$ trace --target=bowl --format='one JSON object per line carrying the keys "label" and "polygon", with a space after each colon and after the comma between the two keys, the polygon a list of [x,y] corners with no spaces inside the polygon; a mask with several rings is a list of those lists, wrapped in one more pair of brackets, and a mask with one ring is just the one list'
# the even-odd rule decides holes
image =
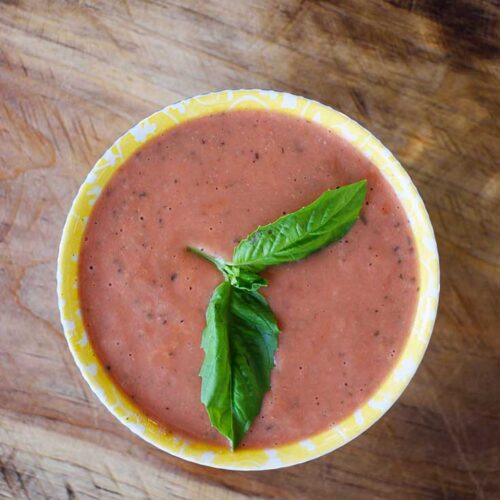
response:
{"label": "bowl", "polygon": [[[433,230],[423,202],[405,170],[390,152],[369,132],[349,117],[327,106],[299,96],[267,90],[229,90],[193,97],[168,106],[138,123],[115,142],[96,163],[81,186],[68,214],[61,238],[57,266],[57,293],[62,326],[72,355],[83,376],[97,397],[119,421],[133,432],[156,447],[180,458],[203,465],[232,470],[265,470],[290,466],[311,460],[333,451],[352,440],[373,425],[396,401],[410,381],[422,359],[431,336],[437,310],[439,294],[439,261]],[[117,169],[147,141],[173,127],[192,119],[218,112],[242,109],[268,110],[291,114],[316,122],[340,135],[370,160],[381,172],[395,191],[408,217],[416,246],[420,285],[414,322],[403,350],[395,365],[374,394],[352,414],[339,423],[320,433],[294,443],[267,449],[229,450],[190,440],[168,432],[148,417],[124,395],[101,364],[90,343],[82,320],[78,292],[78,260],[81,243],[88,218],[99,195]]]}

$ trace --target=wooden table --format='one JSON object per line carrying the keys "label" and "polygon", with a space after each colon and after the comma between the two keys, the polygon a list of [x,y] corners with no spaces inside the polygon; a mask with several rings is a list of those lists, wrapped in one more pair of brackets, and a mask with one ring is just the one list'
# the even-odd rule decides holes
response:
{"label": "wooden table", "polygon": [[[434,499],[500,498],[500,133],[498,9],[494,0],[416,0],[319,2],[291,0],[196,0],[48,1],[0,0],[0,496],[8,498],[241,498],[246,497],[371,499],[375,498]],[[391,411],[362,437],[327,457],[289,469],[257,473],[225,472],[193,465],[158,451],[135,437],[112,417],[87,387],[71,358],[59,323],[55,295],[55,261],[63,222],[76,190],[91,166],[111,142],[141,118],[178,99],[218,88],[273,88],[312,97],[345,112],[375,133],[405,165],[427,204],[437,235],[442,267],[442,290],[440,310],[429,352],[410,387]]]}

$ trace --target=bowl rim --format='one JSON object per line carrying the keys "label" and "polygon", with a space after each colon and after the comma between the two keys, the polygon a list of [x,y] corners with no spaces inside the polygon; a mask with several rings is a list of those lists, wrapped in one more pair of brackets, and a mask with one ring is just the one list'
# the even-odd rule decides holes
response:
{"label": "bowl rim", "polygon": [[[229,470],[267,470],[299,464],[325,455],[349,442],[373,425],[398,399],[414,375],[424,355],[432,333],[438,306],[439,294],[439,258],[432,225],[422,200],[406,171],[387,148],[366,129],[339,111],[313,100],[284,92],[256,89],[219,91],[195,96],[167,106],[144,119],[118,138],[96,163],[81,185],[69,211],[62,234],[57,262],[57,292],[60,317],[66,339],[75,362],[87,383],[99,399],[118,420],[133,432],[154,446],[175,456],[199,464]],[[169,129],[195,118],[219,112],[243,109],[258,109],[286,113],[316,122],[344,138],[373,163],[392,186],[408,217],[415,241],[418,261],[420,288],[414,321],[403,351],[392,369],[372,396],[341,422],[315,435],[289,444],[267,449],[231,450],[194,441],[167,431],[143,414],[139,408],[128,399],[113,381],[93,351],[82,321],[78,293],[78,257],[85,226],[97,198],[116,170],[146,142]]]}

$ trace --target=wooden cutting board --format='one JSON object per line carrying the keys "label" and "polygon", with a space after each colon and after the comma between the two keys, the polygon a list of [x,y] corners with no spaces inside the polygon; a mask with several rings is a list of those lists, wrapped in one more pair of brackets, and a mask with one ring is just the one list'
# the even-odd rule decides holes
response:
{"label": "wooden cutting board", "polygon": [[[493,0],[297,1],[190,0],[48,1],[0,0],[0,496],[8,498],[258,498],[423,499],[500,498],[500,133],[498,8]],[[140,119],[177,99],[217,89],[258,87],[285,90],[322,101],[353,117],[377,135],[406,166],[426,203],[437,234],[442,270],[441,304],[434,336],[425,359],[413,382],[395,407],[363,436],[333,454],[307,464],[283,470],[255,473],[225,472],[185,463],[145,444],[120,425],[89,390],[72,361],[59,325],[55,294],[55,264],[62,225],[75,192],[91,166],[112,141]]]}

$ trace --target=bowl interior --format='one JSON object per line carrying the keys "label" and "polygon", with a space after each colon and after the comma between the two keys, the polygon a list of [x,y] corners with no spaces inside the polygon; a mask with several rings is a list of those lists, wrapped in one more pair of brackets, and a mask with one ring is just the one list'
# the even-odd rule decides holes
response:
{"label": "bowl interior", "polygon": [[[190,461],[219,468],[242,470],[263,470],[288,466],[311,460],[336,449],[353,439],[369,427],[385,413],[398,398],[413,376],[422,358],[430,338],[437,310],[439,291],[439,269],[437,249],[432,227],[422,200],[408,175],[391,153],[372,135],[357,123],[341,113],[314,101],[290,94],[259,90],[237,90],[220,92],[194,97],[166,107],[140,122],[116,141],[97,162],[81,186],[68,215],[61,240],[57,268],[57,290],[60,313],[65,335],[76,363],[89,385],[108,410],[133,432],[160,449]],[[415,239],[419,268],[420,289],[414,322],[404,349],[393,369],[370,399],[343,421],[325,431],[298,442],[270,449],[231,451],[192,441],[164,430],[140,411],[114,383],[96,356],[88,339],[81,316],[78,292],[78,257],[85,226],[97,198],[115,171],[148,140],[177,125],[197,117],[234,109],[257,109],[277,111],[302,117],[320,124],[343,137],[372,161],[393,187],[408,217]]]}

